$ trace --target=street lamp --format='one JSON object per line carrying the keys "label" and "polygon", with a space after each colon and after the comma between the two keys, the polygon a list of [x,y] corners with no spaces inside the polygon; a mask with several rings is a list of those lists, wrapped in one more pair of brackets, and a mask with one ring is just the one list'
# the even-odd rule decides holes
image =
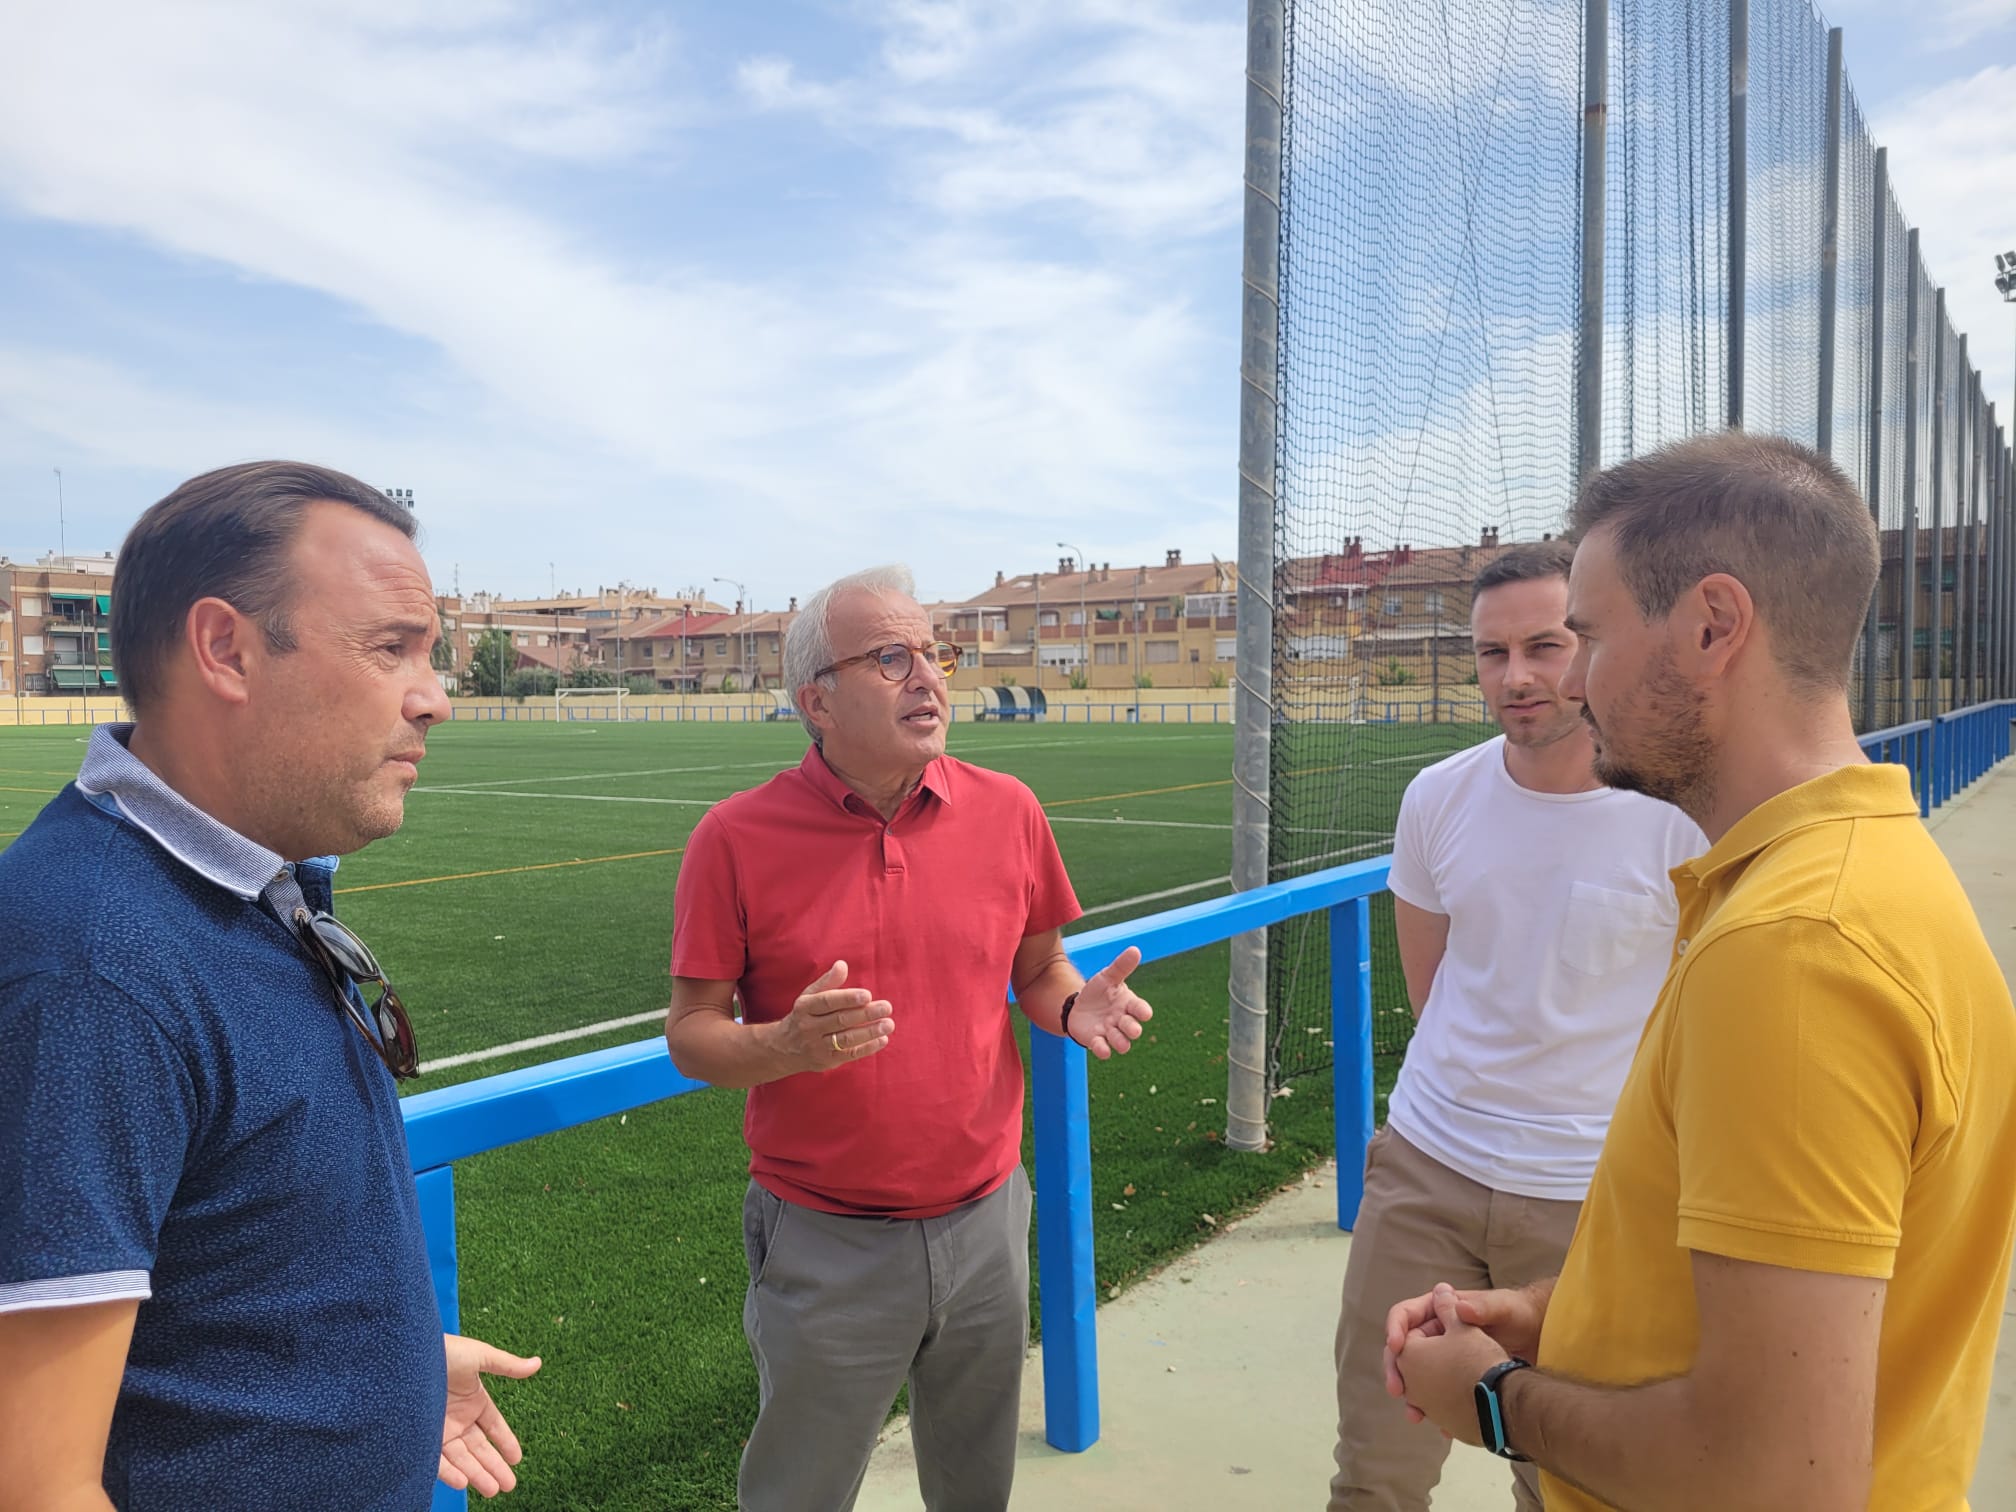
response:
{"label": "street lamp", "polygon": [[732,586],[737,590],[739,607],[743,621],[737,636],[741,646],[738,658],[745,681],[752,681],[749,668],[750,650],[750,638],[748,629],[750,606],[746,585],[740,581],[716,574],[714,581]]}
{"label": "street lamp", "polygon": [[1089,623],[1086,610],[1086,580],[1089,574],[1089,560],[1082,549],[1060,540],[1056,544],[1059,549],[1070,551],[1075,556],[1081,579],[1080,609],[1081,649],[1080,673],[1085,687],[1089,689],[1090,679],[1089,634]]}
{"label": "street lamp", "polygon": [[59,558],[67,556],[67,548],[66,529],[64,521],[64,506],[62,473],[60,468],[53,468],[57,487],[59,510]]}

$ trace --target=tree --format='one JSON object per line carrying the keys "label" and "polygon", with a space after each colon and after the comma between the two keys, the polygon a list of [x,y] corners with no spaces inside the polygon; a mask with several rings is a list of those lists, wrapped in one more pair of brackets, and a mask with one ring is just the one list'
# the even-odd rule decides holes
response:
{"label": "tree", "polygon": [[559,686],[570,688],[612,688],[618,685],[618,679],[615,673],[607,669],[577,661],[559,682]]}
{"label": "tree", "polygon": [[506,691],[509,696],[520,701],[530,698],[551,697],[558,685],[558,678],[552,671],[542,668],[527,668],[513,671],[506,681]]}
{"label": "tree", "polygon": [[454,670],[454,647],[452,641],[445,635],[437,640],[430,654],[430,664],[436,672],[450,672]]}
{"label": "tree", "polygon": [[654,679],[647,674],[633,673],[627,679],[626,685],[631,695],[646,695],[658,693],[659,689]]}
{"label": "tree", "polygon": [[467,680],[469,691],[480,697],[499,697],[504,695],[515,657],[511,634],[502,628],[493,628],[482,632],[473,651]]}

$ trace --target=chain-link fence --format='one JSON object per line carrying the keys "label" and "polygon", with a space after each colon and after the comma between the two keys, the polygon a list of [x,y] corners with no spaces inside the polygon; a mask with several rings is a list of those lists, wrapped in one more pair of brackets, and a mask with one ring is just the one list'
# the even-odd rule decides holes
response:
{"label": "chain-link fence", "polygon": [[[1804,0],[1251,0],[1255,38],[1279,37],[1250,59],[1248,281],[1279,301],[1248,299],[1242,509],[1271,511],[1271,543],[1242,530],[1242,573],[1258,562],[1271,586],[1271,662],[1240,728],[1246,772],[1265,771],[1265,875],[1275,880],[1389,849],[1400,793],[1421,767],[1494,732],[1478,693],[1468,622],[1470,579],[1501,548],[1560,530],[1580,470],[1733,422],[1822,447],[1856,480],[1882,530],[1883,572],[1855,669],[1854,704],[1865,731],[2012,694],[2011,503],[2005,445],[1903,210],[1910,186],[1896,186],[1840,65],[1841,36]],[[1328,944],[1320,918],[1276,927],[1266,939],[1268,1087],[1330,1064]],[[1411,1030],[1387,906],[1375,909],[1375,1049],[1397,1055]],[[1256,280],[1252,237],[1257,223],[1274,239]]]}

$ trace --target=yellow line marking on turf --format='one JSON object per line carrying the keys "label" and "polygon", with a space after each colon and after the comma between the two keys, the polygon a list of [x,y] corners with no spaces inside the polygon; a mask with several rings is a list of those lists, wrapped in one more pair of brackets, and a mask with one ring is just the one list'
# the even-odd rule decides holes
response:
{"label": "yellow line marking on turf", "polygon": [[1232,785],[1232,779],[1222,779],[1153,789],[1052,801],[1042,805],[1045,809],[1066,806],[1103,802],[1197,790]]}
{"label": "yellow line marking on turf", "polygon": [[334,889],[339,895],[409,887],[437,883],[583,866],[608,862],[676,855],[683,852],[683,847],[511,867],[412,880],[363,885]]}
{"label": "yellow line marking on turf", "polygon": [[11,792],[48,795],[52,796],[60,793],[61,789],[44,789],[9,786],[0,786],[0,792]]}
{"label": "yellow line marking on turf", "polygon": [[47,777],[59,777],[67,779],[75,775],[72,771],[52,771],[40,769],[16,769],[0,767],[0,773],[12,775],[27,775]]}
{"label": "yellow line marking on turf", "polygon": [[[1040,805],[1047,809],[1059,807],[1161,795],[1233,785],[1233,779],[1220,779],[1145,790],[1053,801]],[[1315,775],[1339,772],[1345,768],[1336,765],[1295,771],[1287,774],[1292,776]]]}

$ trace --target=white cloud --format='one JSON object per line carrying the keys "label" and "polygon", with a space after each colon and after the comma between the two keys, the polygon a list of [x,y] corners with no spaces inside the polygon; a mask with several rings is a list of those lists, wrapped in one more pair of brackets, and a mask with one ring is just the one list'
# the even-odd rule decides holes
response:
{"label": "white cloud", "polygon": [[1982,370],[1988,397],[1997,402],[1998,419],[2007,426],[2016,374],[2015,308],[2003,302],[1993,287],[1994,255],[2016,247],[2016,220],[2010,215],[2016,196],[2016,132],[2010,129],[2012,101],[2016,101],[2016,65],[1981,68],[1969,76],[1886,104],[1875,113],[1872,130],[1877,141],[1888,146],[1890,174],[1906,217],[1921,229],[1921,250],[1934,283],[1947,289],[1947,309],[1956,331],[1970,335],[1969,359]]}
{"label": "white cloud", "polygon": [[[838,242],[807,240],[785,271],[758,277],[715,252],[723,210],[659,170],[721,105],[680,82],[690,65],[669,33],[552,24],[528,5],[270,6],[206,0],[174,7],[50,8],[0,46],[0,201],[42,221],[120,233],[161,251],[311,292],[420,343],[459,402],[413,418],[438,425],[424,445],[301,413],[281,394],[254,408],[206,399],[193,372],[179,388],[108,356],[0,351],[0,385],[23,400],[16,421],[112,458],[194,468],[225,456],[310,451],[432,490],[437,544],[468,535],[494,553],[498,522],[534,505],[546,486],[598,501],[566,523],[570,544],[606,550],[611,575],[639,552],[730,563],[779,601],[845,553],[887,550],[863,526],[911,518],[936,532],[911,555],[940,591],[965,593],[973,540],[1022,544],[1098,512],[1117,556],[1130,517],[1149,538],[1159,506],[1219,507],[1229,541],[1232,383],[1223,384],[1223,437],[1195,424],[1192,374],[1210,370],[1200,314],[1177,295],[1172,262],[1226,218],[1179,227],[1199,206],[1236,199],[1238,51],[1204,84],[1121,78],[1157,58],[1191,73],[1212,71],[1193,27],[1110,18],[1111,44],[1058,85],[1057,102],[960,110],[957,89],[899,100],[937,155],[925,218],[895,225],[881,194],[863,196]],[[1025,22],[902,4],[884,14],[891,78],[929,81],[993,67],[984,50]],[[1120,222],[1162,227],[1178,250],[1028,254],[985,213],[1047,201],[1092,226],[1101,193],[1124,201]],[[554,163],[664,198],[661,251],[620,247],[541,203]],[[827,109],[826,91],[775,58],[741,68],[743,95],[772,108]],[[1198,88],[1236,103],[1184,125]],[[1198,167],[1231,139],[1232,173]],[[1100,121],[1120,137],[1116,156],[1091,140]],[[1056,147],[1056,179],[1043,180],[1044,141]]]}

